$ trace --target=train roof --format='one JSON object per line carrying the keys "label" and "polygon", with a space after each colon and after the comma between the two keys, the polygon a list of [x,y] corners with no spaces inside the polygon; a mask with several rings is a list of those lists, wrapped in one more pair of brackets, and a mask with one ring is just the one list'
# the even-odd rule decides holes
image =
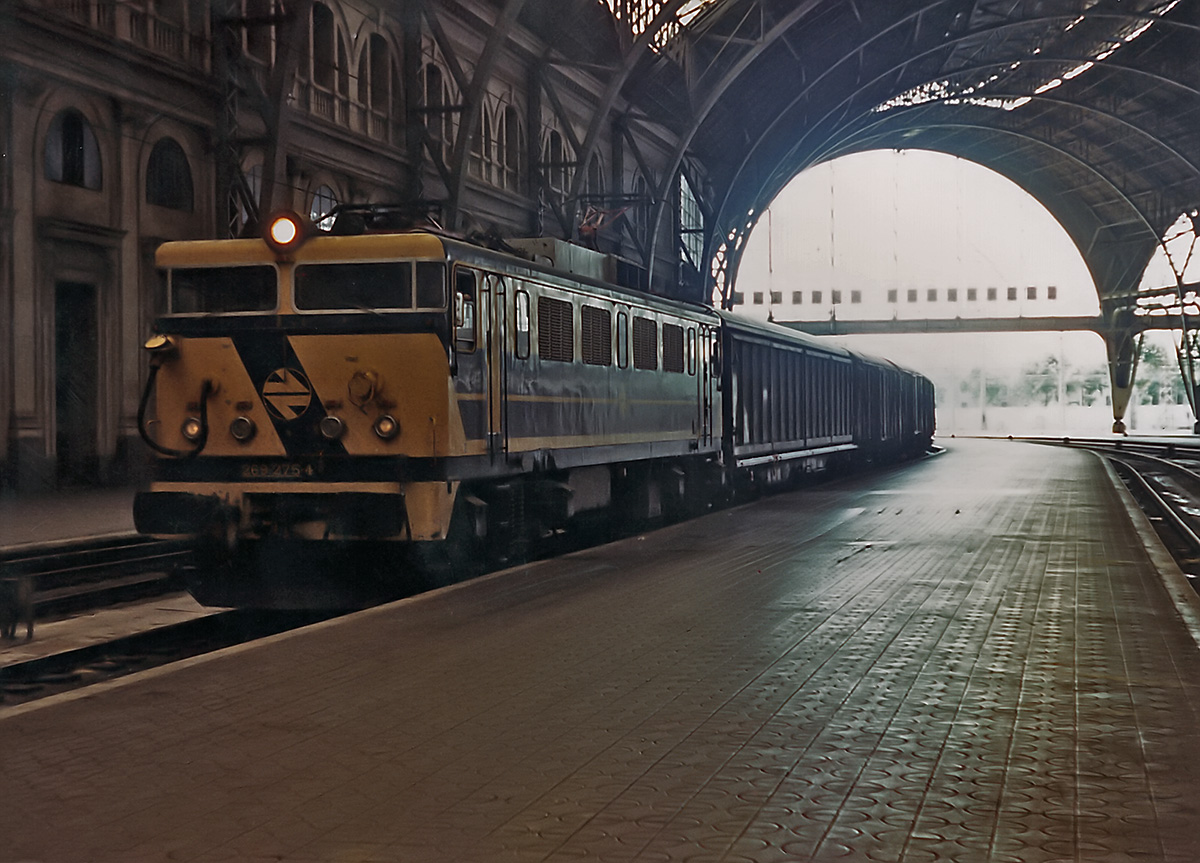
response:
{"label": "train roof", "polygon": [[[398,257],[440,260],[446,256],[446,242],[437,235],[421,232],[407,233],[383,233],[343,236],[334,236],[319,232],[286,254],[286,260],[301,262],[328,260],[385,260]],[[261,237],[240,239],[173,241],[158,246],[155,263],[161,267],[225,266],[237,264],[274,263],[281,258]]]}
{"label": "train roof", "polygon": [[884,357],[849,349],[835,343],[826,336],[815,336],[793,328],[772,322],[766,322],[741,315],[733,312],[720,310],[716,312],[727,327],[773,339],[782,339],[830,354],[847,357],[852,357],[867,363],[922,377],[921,373],[898,364]]}

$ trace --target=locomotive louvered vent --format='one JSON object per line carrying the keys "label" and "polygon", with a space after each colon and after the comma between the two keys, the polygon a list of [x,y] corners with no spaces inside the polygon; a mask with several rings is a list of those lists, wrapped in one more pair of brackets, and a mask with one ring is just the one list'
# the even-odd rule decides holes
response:
{"label": "locomotive louvered vent", "polygon": [[634,366],[638,369],[653,370],[657,369],[657,325],[655,321],[635,316],[633,322]]}
{"label": "locomotive louvered vent", "polygon": [[584,305],[581,309],[582,351],[584,363],[596,365],[612,365],[612,334],[611,313],[607,310],[592,306]]}
{"label": "locomotive louvered vent", "polygon": [[538,298],[537,308],[538,348],[540,359],[545,360],[571,362],[574,358],[572,307],[570,302],[542,296]]}
{"label": "locomotive louvered vent", "polygon": [[663,356],[663,371],[682,373],[684,369],[684,339],[682,327],[664,323],[662,330]]}

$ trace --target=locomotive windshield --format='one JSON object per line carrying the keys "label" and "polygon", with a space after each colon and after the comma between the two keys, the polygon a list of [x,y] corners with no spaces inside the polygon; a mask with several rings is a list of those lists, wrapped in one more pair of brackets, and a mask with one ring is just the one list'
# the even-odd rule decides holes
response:
{"label": "locomotive windshield", "polygon": [[277,278],[274,266],[251,266],[192,268],[178,268],[170,271],[169,292],[169,309],[172,314],[209,314],[274,311],[277,304]]}
{"label": "locomotive windshield", "polygon": [[294,277],[294,299],[297,309],[317,311],[344,310],[385,310],[442,309],[446,308],[445,265],[435,262],[377,262],[362,263],[311,264],[297,267]]}

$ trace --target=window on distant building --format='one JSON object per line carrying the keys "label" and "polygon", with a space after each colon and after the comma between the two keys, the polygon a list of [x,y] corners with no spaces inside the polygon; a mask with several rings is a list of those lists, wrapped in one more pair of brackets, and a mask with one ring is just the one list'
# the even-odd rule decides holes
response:
{"label": "window on distant building", "polygon": [[927,302],[937,302],[938,293],[937,289],[927,289]]}
{"label": "window on distant building", "polygon": [[947,302],[958,302],[958,288],[951,288],[947,290]]}
{"label": "window on distant building", "polygon": [[753,299],[753,303],[759,305],[763,304],[764,299],[764,295],[762,291],[757,291],[752,294]]}
{"label": "window on distant building", "polygon": [[822,303],[822,291],[812,291],[812,303],[818,304]]}
{"label": "window on distant building", "polygon": [[782,291],[770,291],[770,304],[782,304]]}
{"label": "window on distant building", "polygon": [[909,289],[907,292],[907,300],[909,303],[913,303],[917,302],[918,294],[917,289]]}
{"label": "window on distant building", "polygon": [[740,305],[745,304],[745,293],[738,291],[734,291],[732,294],[732,303],[735,305]]}
{"label": "window on distant building", "polygon": [[993,301],[997,300],[998,294],[998,289],[990,286],[987,290],[987,301]]}
{"label": "window on distant building", "polygon": [[1027,300],[1037,300],[1037,288],[1032,286],[1026,288]]}
{"label": "window on distant building", "polygon": [[1010,301],[1017,301],[1017,288],[1013,287],[1009,287],[1007,290],[1007,299]]}
{"label": "window on distant building", "polygon": [[803,300],[803,291],[792,291],[792,303],[796,305],[802,304]]}
{"label": "window on distant building", "polygon": [[189,212],[193,211],[193,182],[187,158],[181,146],[172,138],[164,137],[154,145],[148,160],[146,178],[146,199],[149,203],[167,208]]}
{"label": "window on distant building", "polygon": [[862,297],[861,290],[851,290],[851,304],[857,304],[861,303]]}
{"label": "window on distant building", "polygon": [[1048,286],[1047,291],[1046,298],[1049,300],[1057,300],[1057,286]]}
{"label": "window on distant building", "polygon": [[323,230],[329,230],[332,226],[334,219],[329,215],[338,203],[336,194],[332,188],[327,185],[320,185],[314,194],[310,209],[310,220]]}
{"label": "window on distant building", "polygon": [[978,298],[978,290],[975,288],[968,288],[967,291],[967,302],[976,302]]}
{"label": "window on distant building", "polygon": [[102,176],[100,155],[96,137],[89,123],[77,109],[66,109],[58,114],[51,122],[45,143],[44,164],[45,178],[51,181],[96,190],[102,188]]}
{"label": "window on distant building", "polygon": [[892,303],[898,303],[898,289],[889,289],[887,292],[887,302]]}
{"label": "window on distant building", "polygon": [[831,300],[832,304],[840,304],[842,299],[842,292],[839,290],[832,290],[831,293]]}

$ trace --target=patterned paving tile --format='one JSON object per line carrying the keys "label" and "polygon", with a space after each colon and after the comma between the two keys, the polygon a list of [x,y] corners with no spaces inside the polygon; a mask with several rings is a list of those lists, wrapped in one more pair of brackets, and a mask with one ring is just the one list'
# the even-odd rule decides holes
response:
{"label": "patterned paving tile", "polygon": [[1200,860],[1200,659],[1102,467],[1087,455],[1006,443],[957,442],[945,458],[764,501],[599,549],[504,574],[272,641],[99,688],[88,697],[0,715],[0,859],[400,861],[853,861],[1019,863]]}

